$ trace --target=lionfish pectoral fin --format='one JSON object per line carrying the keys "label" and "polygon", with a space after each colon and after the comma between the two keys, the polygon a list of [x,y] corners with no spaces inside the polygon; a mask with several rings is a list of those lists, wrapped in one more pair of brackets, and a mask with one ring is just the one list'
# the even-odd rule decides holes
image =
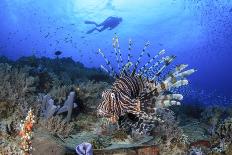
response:
{"label": "lionfish pectoral fin", "polygon": [[155,103],[156,108],[166,108],[170,106],[176,105],[180,105],[181,104],[180,101],[181,99],[182,101],[183,97],[181,94],[171,94],[169,95],[162,95],[158,97]]}
{"label": "lionfish pectoral fin", "polygon": [[182,80],[186,77],[194,73],[195,72],[197,71],[194,69],[190,69],[185,71],[181,71],[183,70],[187,67],[189,66],[185,64],[180,64],[182,65],[179,65],[173,70],[169,73],[165,80],[166,82],[170,82],[174,84],[175,83],[179,80]]}

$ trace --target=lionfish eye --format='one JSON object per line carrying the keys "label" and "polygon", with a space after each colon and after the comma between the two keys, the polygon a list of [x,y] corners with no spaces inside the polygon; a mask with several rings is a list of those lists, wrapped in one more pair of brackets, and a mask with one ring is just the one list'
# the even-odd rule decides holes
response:
{"label": "lionfish eye", "polygon": [[115,94],[113,93],[111,93],[111,98],[114,99],[115,98]]}

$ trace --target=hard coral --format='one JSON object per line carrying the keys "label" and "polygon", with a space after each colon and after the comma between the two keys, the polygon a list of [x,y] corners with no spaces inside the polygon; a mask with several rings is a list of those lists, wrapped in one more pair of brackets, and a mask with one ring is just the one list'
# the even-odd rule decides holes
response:
{"label": "hard coral", "polygon": [[200,147],[205,146],[203,147],[210,148],[211,146],[210,141],[204,140],[198,140],[200,141],[192,142],[190,145],[191,148],[192,146],[195,147]]}
{"label": "hard coral", "polygon": [[84,82],[79,84],[76,88],[77,95],[79,98],[83,103],[83,105],[89,109],[96,109],[97,105],[98,101],[99,103],[101,99],[101,95],[102,91],[108,87],[109,87],[108,83],[104,82],[100,82],[88,81],[89,82]]}
{"label": "hard coral", "polygon": [[44,119],[40,119],[39,121],[39,125],[43,128],[47,129],[51,134],[58,135],[64,137],[68,137],[71,133],[73,131],[74,125],[72,122],[68,123],[63,119],[61,119],[63,118],[59,116],[55,116],[48,119],[49,120]]}
{"label": "hard coral", "polygon": [[91,142],[91,144],[92,144],[94,149],[101,149],[106,148],[106,147],[111,145],[111,138],[106,136],[98,136],[98,137],[93,139]]}
{"label": "hard coral", "polygon": [[11,66],[7,64],[0,64],[0,99],[5,101],[8,102],[13,105],[17,103],[17,104],[21,104],[25,102],[30,102],[33,100],[31,96],[36,93],[37,80],[39,79],[29,76],[28,72],[29,70],[29,68],[28,67],[20,68],[16,68]]}
{"label": "hard coral", "polygon": [[122,141],[128,138],[128,134],[123,130],[117,130],[113,132],[112,137],[113,139]]}
{"label": "hard coral", "polygon": [[8,102],[4,101],[0,101],[0,120],[4,118],[6,118],[10,116],[11,115],[13,111],[13,107],[10,106]]}
{"label": "hard coral", "polygon": [[31,109],[28,112],[26,119],[24,121],[23,120],[21,125],[20,123],[20,128],[19,135],[21,138],[21,140],[20,147],[24,154],[27,155],[31,154],[32,148],[32,142],[31,142],[33,131],[33,125],[35,122],[34,117],[35,117]]}

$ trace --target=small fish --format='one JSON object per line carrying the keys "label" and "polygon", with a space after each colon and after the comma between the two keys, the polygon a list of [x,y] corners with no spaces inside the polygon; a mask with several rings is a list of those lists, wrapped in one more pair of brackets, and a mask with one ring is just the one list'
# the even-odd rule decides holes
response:
{"label": "small fish", "polygon": [[61,26],[56,28],[57,30],[62,29],[65,27]]}
{"label": "small fish", "polygon": [[231,13],[232,13],[232,8],[228,11]]}
{"label": "small fish", "polygon": [[48,34],[43,37],[46,38],[50,35],[50,34],[51,33],[46,33]]}
{"label": "small fish", "polygon": [[63,53],[60,51],[56,51],[54,54],[57,56],[61,55]]}

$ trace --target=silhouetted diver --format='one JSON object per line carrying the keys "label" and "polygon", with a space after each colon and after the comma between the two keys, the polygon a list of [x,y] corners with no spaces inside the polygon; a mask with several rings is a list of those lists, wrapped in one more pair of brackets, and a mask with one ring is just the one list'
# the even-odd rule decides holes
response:
{"label": "silhouetted diver", "polygon": [[[99,32],[101,32],[108,28],[110,28],[107,30],[111,30],[118,26],[122,20],[122,18],[120,17],[113,17],[111,16],[109,17],[101,23],[99,24],[95,23],[97,22],[91,21],[85,21],[85,24],[94,24],[96,27],[86,32],[86,34],[89,34],[95,31],[96,30]],[[97,27],[101,27],[100,29]]]}

